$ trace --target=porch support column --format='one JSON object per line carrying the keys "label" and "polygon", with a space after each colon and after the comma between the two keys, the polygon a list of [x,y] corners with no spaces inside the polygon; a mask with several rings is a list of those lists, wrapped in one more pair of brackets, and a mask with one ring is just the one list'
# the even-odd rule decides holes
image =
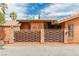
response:
{"label": "porch support column", "polygon": [[43,43],[44,43],[44,29],[41,29],[41,38],[40,42]]}

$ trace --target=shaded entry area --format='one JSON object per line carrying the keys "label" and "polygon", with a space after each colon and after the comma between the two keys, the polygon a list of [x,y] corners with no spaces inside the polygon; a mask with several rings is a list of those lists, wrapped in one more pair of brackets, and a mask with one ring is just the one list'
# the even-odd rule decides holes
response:
{"label": "shaded entry area", "polygon": [[50,22],[48,22],[44,24],[44,29],[61,29],[61,25],[59,24],[53,24]]}
{"label": "shaded entry area", "polygon": [[45,36],[44,39],[45,37],[45,42],[64,42],[64,31],[59,24],[52,24],[51,22],[47,22],[49,23],[45,24],[45,29],[44,36]]}

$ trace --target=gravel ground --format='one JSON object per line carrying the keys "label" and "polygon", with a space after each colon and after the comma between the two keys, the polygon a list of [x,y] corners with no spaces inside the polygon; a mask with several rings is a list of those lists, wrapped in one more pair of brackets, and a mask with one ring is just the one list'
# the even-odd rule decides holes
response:
{"label": "gravel ground", "polygon": [[41,44],[37,42],[20,42],[22,43],[18,42],[18,43],[10,44],[4,46],[4,49],[0,49],[0,56],[79,56],[79,44],[68,44],[58,43],[56,42],[57,43],[53,42],[49,42],[51,43],[47,42],[43,44]]}

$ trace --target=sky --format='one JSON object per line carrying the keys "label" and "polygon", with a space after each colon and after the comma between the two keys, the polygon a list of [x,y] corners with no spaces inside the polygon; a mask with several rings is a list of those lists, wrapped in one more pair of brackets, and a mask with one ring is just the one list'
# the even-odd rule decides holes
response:
{"label": "sky", "polygon": [[11,3],[7,4],[8,8],[7,10],[6,8],[6,15],[5,13],[6,19],[10,19],[9,15],[11,11],[12,13],[13,11],[16,12],[17,16],[17,19],[32,19],[33,17],[37,17],[40,13],[41,19],[55,19],[53,18],[58,19],[62,19],[70,15],[72,15],[78,12],[79,12],[79,4],[77,3],[15,3],[11,4],[13,3],[9,4]]}

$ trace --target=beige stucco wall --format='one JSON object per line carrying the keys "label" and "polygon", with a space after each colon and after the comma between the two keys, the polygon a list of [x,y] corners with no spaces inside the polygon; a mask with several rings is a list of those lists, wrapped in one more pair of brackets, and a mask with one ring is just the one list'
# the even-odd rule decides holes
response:
{"label": "beige stucco wall", "polygon": [[36,30],[43,29],[44,29],[44,22],[21,22],[21,27],[19,28],[27,30],[28,29],[35,30],[36,28]]}
{"label": "beige stucco wall", "polygon": [[[62,25],[65,25],[63,26],[64,28],[64,43],[79,43],[79,18],[76,18],[74,19],[63,23]],[[68,24],[73,24],[74,28],[73,26],[73,34],[74,36],[72,38],[68,37],[68,28],[67,30]]]}
{"label": "beige stucco wall", "polygon": [[34,29],[39,30],[44,29],[44,23],[42,22],[32,22],[31,25],[31,30],[36,30]]}
{"label": "beige stucco wall", "polygon": [[4,31],[5,35],[4,39],[3,39],[5,43],[14,43],[14,33],[15,31],[19,31],[20,30],[19,27],[14,27],[8,26],[10,27],[4,27]]}
{"label": "beige stucco wall", "polygon": [[0,34],[4,37],[3,38],[2,40],[6,43],[14,43],[14,31],[19,31],[21,29],[19,28],[20,24],[16,21],[8,21],[10,22],[7,21],[6,23],[2,24],[0,24],[0,32],[3,34]]}
{"label": "beige stucco wall", "polygon": [[23,29],[29,29],[30,23],[26,22],[21,22],[21,24],[20,28]]}

